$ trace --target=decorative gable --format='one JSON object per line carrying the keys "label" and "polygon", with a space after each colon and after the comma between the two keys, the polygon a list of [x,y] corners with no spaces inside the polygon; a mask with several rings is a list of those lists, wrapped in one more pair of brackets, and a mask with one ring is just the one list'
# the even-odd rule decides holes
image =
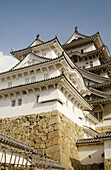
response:
{"label": "decorative gable", "polygon": [[29,53],[23,60],[16,65],[13,69],[16,69],[28,66],[39,63],[46,61],[48,60],[42,57],[38,56],[37,56],[31,53]]}

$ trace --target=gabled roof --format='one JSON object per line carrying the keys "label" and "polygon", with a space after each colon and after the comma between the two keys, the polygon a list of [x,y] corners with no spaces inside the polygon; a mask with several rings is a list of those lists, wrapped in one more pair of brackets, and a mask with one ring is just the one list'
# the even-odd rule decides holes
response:
{"label": "gabled roof", "polygon": [[[33,60],[34,60],[36,64],[42,63],[43,62],[48,61],[51,59],[47,59],[44,57],[39,56],[32,53],[29,53],[24,59],[23,57],[23,61],[22,59],[18,64],[14,66],[11,70],[20,68],[25,67],[31,65],[35,64],[33,62]],[[26,63],[28,63],[29,61],[30,63],[26,65]],[[32,58],[32,60],[30,59],[28,58]]]}
{"label": "gabled roof", "polygon": [[[91,36],[86,36],[81,34],[77,32],[75,32],[71,38],[63,45],[63,47],[65,50],[70,49],[70,48],[80,46],[91,42],[95,42],[94,43],[96,47],[97,48],[101,48],[99,47],[103,46],[103,43],[100,36],[99,32],[98,32],[95,34]],[[81,38],[75,39],[75,35],[81,35]]]}
{"label": "gabled roof", "polygon": [[85,35],[78,32],[78,29],[76,25],[75,30],[75,32],[74,33],[65,44],[68,44],[75,40],[79,39],[83,39],[89,37]]}
{"label": "gabled roof", "polygon": [[[55,38],[46,42],[40,43],[42,44],[38,44],[31,46],[29,46],[26,48],[15,51],[13,49],[10,53],[14,56],[19,60],[20,60],[20,55],[24,55],[25,56],[29,53],[33,53],[32,49],[37,47],[40,46],[38,47],[42,47],[47,44],[48,44],[52,43],[50,44],[54,43],[55,39],[57,42],[58,40],[56,36]],[[60,44],[60,43],[59,42],[59,44]]]}
{"label": "gabled roof", "polygon": [[44,43],[44,41],[40,39],[39,33],[36,38],[29,46],[30,47],[34,47],[32,46],[38,45]]}

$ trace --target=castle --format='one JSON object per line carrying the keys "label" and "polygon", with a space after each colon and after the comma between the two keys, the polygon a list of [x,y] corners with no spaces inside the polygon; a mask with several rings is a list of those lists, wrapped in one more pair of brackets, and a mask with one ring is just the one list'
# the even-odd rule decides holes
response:
{"label": "castle", "polygon": [[0,74],[0,124],[1,128],[0,132],[25,142],[36,149],[41,149],[54,160],[59,162],[65,169],[76,169],[95,168],[95,166],[101,169],[105,167],[105,169],[111,168],[110,161],[111,163],[111,89],[110,91],[111,81],[110,56],[108,48],[104,45],[98,32],[90,37],[79,33],[77,27],[75,27],[75,32],[65,44],[61,45],[57,37],[49,41],[45,42],[41,40],[38,34],[36,38],[27,48],[16,51],[11,51],[12,55],[17,58],[20,62],[8,71]]}

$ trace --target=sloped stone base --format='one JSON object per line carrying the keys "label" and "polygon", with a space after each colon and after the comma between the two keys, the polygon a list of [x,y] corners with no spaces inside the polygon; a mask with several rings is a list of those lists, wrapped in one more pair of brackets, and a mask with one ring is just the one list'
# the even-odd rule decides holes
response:
{"label": "sloped stone base", "polygon": [[16,117],[3,119],[0,119],[0,132],[1,132],[8,135],[25,142],[31,146],[37,149],[42,149],[44,153],[45,153],[51,157],[52,159],[57,161],[67,169],[71,168],[72,169],[73,169],[73,165],[72,160],[79,162],[79,156],[77,148],[75,144],[76,140],[82,138],[83,138],[84,133],[82,127],[80,127],[65,116],[58,111],[54,111],[52,112],[37,114],[29,115]]}

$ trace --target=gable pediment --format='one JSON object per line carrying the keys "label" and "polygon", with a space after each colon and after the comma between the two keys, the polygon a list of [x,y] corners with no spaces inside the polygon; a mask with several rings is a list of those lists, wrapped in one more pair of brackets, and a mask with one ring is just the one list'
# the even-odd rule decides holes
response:
{"label": "gable pediment", "polygon": [[42,57],[38,56],[37,56],[31,53],[29,53],[23,60],[16,65],[13,69],[16,69],[28,66],[39,63],[47,61],[48,60]]}

